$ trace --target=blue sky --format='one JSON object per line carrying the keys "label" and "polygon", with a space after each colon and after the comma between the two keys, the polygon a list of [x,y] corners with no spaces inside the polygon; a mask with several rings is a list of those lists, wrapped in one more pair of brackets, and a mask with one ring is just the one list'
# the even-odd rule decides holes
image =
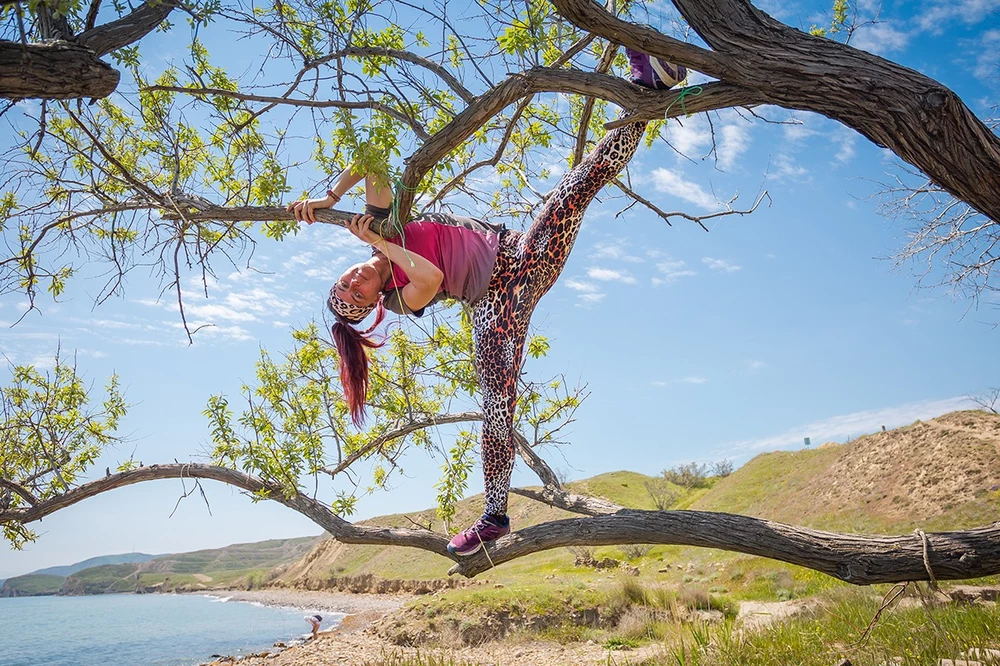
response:
{"label": "blue sky", "polygon": [[[748,207],[762,188],[773,200],[748,217],[723,217],[709,222],[710,234],[680,219],[671,227],[638,206],[616,218],[624,202],[605,193],[588,211],[584,230],[563,276],[537,309],[533,324],[554,343],[550,357],[527,364],[534,379],[560,374],[588,385],[591,395],[566,435],[570,445],[545,452],[551,464],[574,479],[623,468],[651,474],[687,461],[746,460],[763,451],[801,447],[805,435],[817,444],[931,417],[968,405],[965,396],[1000,383],[997,341],[998,302],[956,300],[947,291],[917,288],[913,272],[888,260],[905,243],[906,223],[879,217],[872,196],[898,169],[895,158],[832,120],[767,108],[764,116],[796,124],[752,123],[730,111],[715,119],[719,160],[703,159],[712,141],[704,118],[687,118],[671,126],[670,140],[685,158],[662,144],[640,151],[632,165],[633,186],[664,209],[706,214],[739,193],[738,207]],[[262,240],[254,256],[254,270],[220,271],[206,300],[189,291],[188,317],[209,324],[188,347],[172,297],[160,297],[158,283],[133,272],[124,297],[93,307],[100,278],[80,279],[58,303],[47,302],[14,327],[24,299],[9,296],[0,300],[0,349],[11,363],[48,364],[57,345],[77,354],[80,369],[98,387],[111,372],[119,372],[133,406],[123,430],[131,440],[94,466],[100,472],[131,454],[146,463],[196,459],[207,447],[207,429],[201,412],[210,393],[237,395],[241,381],[250,381],[261,346],[275,352],[291,347],[290,330],[322,316],[322,301],[333,276],[367,252],[344,231],[316,224],[281,244]],[[180,481],[137,485],[84,502],[33,525],[43,536],[20,553],[0,548],[0,578],[104,554],[135,551],[165,553],[319,532],[311,522],[276,504],[256,504],[223,485],[205,484],[212,512],[192,496],[168,519],[182,490]],[[955,90],[983,118],[1000,98],[1000,0],[887,3],[882,8],[883,23],[859,31],[851,42],[932,76]],[[413,454],[393,491],[363,499],[359,517],[431,507],[440,461]],[[763,3],[779,19],[800,27],[823,23],[824,3]],[[168,36],[154,34],[143,46],[144,52],[180,58]],[[535,482],[519,463],[514,483]],[[477,474],[469,494],[482,488]]]}

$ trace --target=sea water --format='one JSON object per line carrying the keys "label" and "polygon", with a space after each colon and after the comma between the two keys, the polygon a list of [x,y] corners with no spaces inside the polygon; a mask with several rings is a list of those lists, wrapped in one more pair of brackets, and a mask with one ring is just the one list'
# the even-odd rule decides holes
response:
{"label": "sea water", "polygon": [[[302,618],[312,612],[299,609],[265,607],[255,603],[229,602],[226,598],[197,595],[122,594],[89,596],[0,598],[0,666],[189,666],[211,660],[212,655],[239,655],[271,648],[276,641],[288,642],[309,633],[310,625]],[[323,612],[325,629],[337,623],[342,617]]]}

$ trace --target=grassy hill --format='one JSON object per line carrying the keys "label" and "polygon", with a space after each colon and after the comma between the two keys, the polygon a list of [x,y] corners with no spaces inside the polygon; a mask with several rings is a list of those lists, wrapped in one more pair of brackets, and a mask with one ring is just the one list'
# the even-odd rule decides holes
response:
{"label": "grassy hill", "polygon": [[62,586],[65,577],[47,574],[28,574],[23,576],[13,577],[5,580],[3,585],[0,589],[0,597],[44,596],[57,594]]}
{"label": "grassy hill", "polygon": [[126,563],[103,565],[84,569],[65,578],[59,595],[86,595],[135,592],[138,584],[138,573],[141,567],[139,563]]}
{"label": "grassy hill", "polygon": [[1000,416],[974,411],[950,413],[932,420],[860,437],[846,444],[825,444],[814,450],[767,453],[756,457],[691,504],[691,508],[745,514],[817,528],[859,532],[907,533],[918,527],[925,530],[962,529],[991,523],[996,519],[1000,496]]}
{"label": "grassy hill", "polygon": [[160,556],[141,553],[128,553],[122,554],[95,557],[70,565],[51,567],[35,571],[30,573],[37,574],[47,574],[65,577],[91,567],[96,567],[104,565],[110,565],[130,563],[140,563],[148,561]]}
{"label": "grassy hill", "polygon": [[[845,445],[827,444],[815,449],[761,454],[724,479],[713,479],[709,487],[682,493],[672,508],[720,511],[757,516],[805,526],[851,532],[910,533],[916,526],[926,530],[959,529],[992,523],[1000,510],[1000,416],[968,410],[859,438]],[[834,579],[798,567],[729,552],[676,546],[606,547],[591,549],[591,556],[618,558],[663,582],[699,583],[707,589],[737,589],[744,598],[792,597],[838,584]],[[335,583],[332,579],[370,574],[380,578],[431,579],[444,577],[451,563],[447,558],[414,549],[340,544],[328,538],[300,560],[279,570],[275,583],[296,587],[321,588]],[[605,576],[574,567],[575,552],[559,548],[503,564],[484,575],[493,581],[516,584],[570,577],[583,583]],[[568,490],[602,497],[630,508],[653,509],[652,501],[643,483],[651,478],[634,472],[615,472],[568,484]],[[573,514],[511,495],[509,512],[516,529]],[[370,522],[386,526],[439,525],[432,510],[379,517]],[[463,525],[473,521],[482,507],[481,495],[461,502],[455,523]]]}
{"label": "grassy hill", "polygon": [[[163,591],[185,589],[209,589],[219,587],[240,587],[260,584],[274,567],[300,558],[316,544],[320,537],[302,537],[291,539],[278,539],[156,557],[142,554],[117,555],[94,558],[72,565],[51,568],[6,580],[0,590],[0,596],[78,595],[148,591]],[[67,576],[50,573],[54,571],[69,571]]]}

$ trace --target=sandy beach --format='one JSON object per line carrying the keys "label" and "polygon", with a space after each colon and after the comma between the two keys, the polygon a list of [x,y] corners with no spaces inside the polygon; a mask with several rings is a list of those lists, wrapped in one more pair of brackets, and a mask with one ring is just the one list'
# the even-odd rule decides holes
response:
{"label": "sandy beach", "polygon": [[223,590],[212,592],[199,592],[199,594],[236,601],[258,603],[266,606],[276,606],[301,609],[305,611],[324,613],[339,613],[349,615],[377,613],[384,615],[400,608],[413,597],[408,595],[358,594],[274,588],[261,590]]}
{"label": "sandy beach", "polygon": [[[368,631],[375,622],[401,608],[413,596],[319,592],[284,589],[249,591],[218,591],[210,595],[232,600],[295,608],[323,613],[348,613],[337,627],[320,632],[318,639],[290,645],[239,658],[225,658],[211,662],[209,666],[228,666],[237,662],[243,666],[374,666],[408,657],[438,657],[446,663],[450,659],[462,666],[486,665],[493,666],[563,666],[569,662],[579,666],[588,666],[608,663],[608,650],[594,643],[562,645],[552,642],[534,640],[493,642],[474,647],[432,648],[425,646],[418,649],[394,645]],[[640,658],[659,648],[645,648],[628,652],[629,659]]]}

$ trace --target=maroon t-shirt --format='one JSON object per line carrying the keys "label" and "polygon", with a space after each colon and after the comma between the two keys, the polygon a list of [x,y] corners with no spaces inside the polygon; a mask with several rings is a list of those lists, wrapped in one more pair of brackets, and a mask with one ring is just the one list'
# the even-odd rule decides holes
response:
{"label": "maroon t-shirt", "polygon": [[[499,234],[502,228],[470,218],[437,213],[423,215],[405,226],[402,235],[386,239],[428,260],[442,271],[443,279],[439,292],[432,303],[447,297],[473,304],[485,295],[496,259],[499,242]],[[401,266],[393,264],[392,275],[384,290],[384,304],[387,309],[402,314],[422,315],[424,308],[412,312],[402,300],[401,288],[410,282]]]}

